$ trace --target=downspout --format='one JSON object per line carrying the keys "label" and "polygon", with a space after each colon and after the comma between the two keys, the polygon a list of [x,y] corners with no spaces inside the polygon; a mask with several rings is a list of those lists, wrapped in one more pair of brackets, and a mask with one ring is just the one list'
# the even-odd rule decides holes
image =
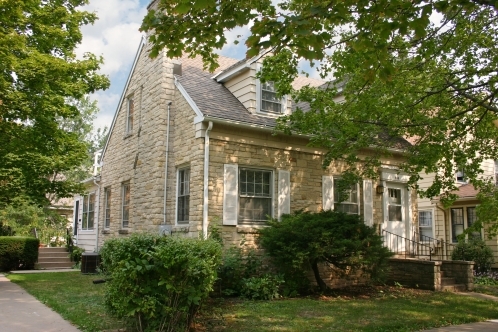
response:
{"label": "downspout", "polygon": [[99,236],[99,225],[100,217],[99,219],[100,211],[100,186],[97,182],[97,176],[94,176],[93,179],[94,184],[98,187],[98,194],[97,203],[98,201],[97,208],[97,213],[96,220],[97,218],[96,229],[96,237],[95,252],[98,252],[99,250],[98,242]]}
{"label": "downspout", "polygon": [[102,150],[98,150],[95,155],[94,160],[94,164],[93,181],[95,185],[96,185],[98,189],[97,202],[97,212],[96,221],[97,219],[96,228],[96,235],[95,252],[99,251],[98,241],[99,237],[99,225],[100,217],[99,219],[100,211],[100,191],[101,187],[100,186],[97,182],[97,178],[98,168],[100,165],[99,160],[101,156],[102,152]]}
{"label": "downspout", "polygon": [[172,103],[170,100],[167,105],[167,122],[166,141],[165,160],[164,181],[164,189],[163,210],[163,224],[166,224],[167,219],[166,214],[167,194],[167,190],[168,168],[168,164],[169,148],[170,126],[170,107]]}
{"label": "downspout", "polygon": [[[440,210],[443,214],[443,242],[446,243],[446,220],[447,222],[446,214],[446,210],[442,207],[439,206],[438,202],[436,202],[436,208]],[[447,247],[445,244],[444,249],[444,255],[446,258],[447,252]],[[434,219],[436,219],[435,217]],[[434,221],[435,223],[435,220]],[[450,226],[451,228],[451,225]]]}
{"label": "downspout", "polygon": [[207,240],[208,234],[208,198],[209,200],[208,193],[208,186],[209,180],[208,182],[209,168],[209,146],[210,144],[209,133],[212,129],[213,125],[213,122],[209,121],[208,129],[207,127],[205,134],[204,158],[204,192],[203,203],[204,201],[203,208],[203,219],[202,224],[203,238]]}

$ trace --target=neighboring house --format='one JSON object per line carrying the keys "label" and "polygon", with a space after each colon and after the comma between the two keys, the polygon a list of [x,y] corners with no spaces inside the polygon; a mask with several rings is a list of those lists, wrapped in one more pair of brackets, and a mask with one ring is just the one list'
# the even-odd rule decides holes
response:
{"label": "neighboring house", "polygon": [[73,220],[73,198],[62,198],[58,199],[54,199],[52,200],[50,205],[50,209],[54,211],[55,213],[68,220],[68,227],[72,226]]}
{"label": "neighboring house", "polygon": [[[396,165],[403,160],[402,149],[408,143],[400,138],[392,151],[392,156],[382,161],[378,180],[367,179],[352,187],[345,200],[339,203],[333,182],[340,178],[345,166],[342,162],[333,162],[325,169],[321,168],[325,151],[307,146],[308,139],[298,136],[272,135],[276,117],[291,112],[293,106],[290,98],[276,98],[272,83],[261,84],[255,76],[262,62],[260,57],[240,61],[220,56],[220,69],[214,74],[204,71],[200,59],[183,58],[170,61],[162,52],[155,60],[149,57],[150,45],[142,40],[111,126],[109,137],[102,155],[100,190],[95,186],[89,193],[88,204],[80,198],[80,218],[86,219],[81,205],[88,206],[87,213],[95,215],[93,228],[85,230],[78,226],[78,246],[83,242],[82,234],[93,234],[99,242],[96,251],[106,239],[143,231],[167,233],[178,233],[191,237],[206,236],[209,225],[215,224],[220,226],[225,243],[238,245],[243,238],[247,244],[252,244],[258,229],[264,226],[267,215],[278,218],[283,214],[303,209],[313,211],[332,208],[361,215],[367,224],[410,238],[418,228],[416,216],[416,193],[406,188],[407,176],[399,173]],[[320,86],[324,81],[300,77],[294,83],[296,88],[307,85]],[[96,204],[92,204],[92,191]]]}
{"label": "neighboring house", "polygon": [[[430,241],[435,250],[435,255],[444,254],[448,257],[451,253],[452,248],[458,241],[457,237],[461,234],[477,220],[476,207],[479,203],[477,198],[478,190],[470,183],[466,180],[464,169],[458,169],[455,173],[455,183],[459,188],[454,192],[458,197],[451,207],[445,209],[437,197],[432,200],[425,198],[418,198],[418,219],[419,228],[417,231],[421,236],[415,235],[415,238],[420,238],[420,240],[435,239]],[[468,235],[482,238],[490,248],[494,251],[495,263],[493,267],[498,267],[498,239],[496,236],[489,240],[485,230]],[[493,179],[498,184],[498,164],[492,160],[485,160],[482,165],[483,172],[482,176]],[[423,179],[418,183],[422,190],[429,187],[434,178],[434,174],[426,175],[422,174]],[[444,243],[450,244],[445,247]]]}
{"label": "neighboring house", "polygon": [[100,180],[100,176],[94,176],[83,181],[86,191],[85,195],[75,195],[74,198],[73,231],[73,238],[74,244],[88,252],[92,252],[97,251],[98,231],[98,224],[99,208],[98,199],[100,196],[100,189],[99,184]]}

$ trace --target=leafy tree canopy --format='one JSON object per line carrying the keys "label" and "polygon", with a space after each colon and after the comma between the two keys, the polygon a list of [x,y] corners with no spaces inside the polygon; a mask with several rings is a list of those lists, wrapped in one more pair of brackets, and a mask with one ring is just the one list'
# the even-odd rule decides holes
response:
{"label": "leafy tree canopy", "polygon": [[81,164],[87,156],[86,144],[81,142],[77,132],[73,132],[64,126],[64,120],[69,121],[79,116],[78,106],[70,100],[79,100],[85,95],[108,87],[110,81],[104,76],[96,73],[103,60],[87,52],[82,60],[76,58],[75,49],[82,39],[80,27],[85,24],[93,23],[97,19],[95,14],[79,10],[79,6],[86,4],[88,0],[40,0],[26,1],[2,0],[0,6],[0,159],[0,207],[11,203],[21,196],[41,205],[47,204],[47,194],[55,194],[60,197],[67,197],[80,188],[78,183],[57,176]]}
{"label": "leafy tree canopy", "polygon": [[[310,110],[299,110],[288,116],[280,118],[277,129],[289,134],[297,132],[311,136],[311,145],[327,149],[324,167],[334,160],[345,160],[349,165],[349,178],[374,177],[382,157],[392,153],[397,137],[405,137],[414,144],[406,149],[406,160],[401,169],[411,174],[410,184],[415,187],[422,173],[435,173],[435,180],[429,190],[419,192],[426,197],[435,197],[444,191],[443,202],[449,204],[456,197],[449,192],[455,188],[455,173],[457,166],[464,168],[467,178],[478,188],[488,188],[480,178],[482,160],[498,158],[498,130],[492,121],[498,118],[496,99],[498,92],[498,6],[495,1],[479,0],[440,0],[418,1],[392,0],[279,0],[216,1],[212,0],[158,0],[158,11],[151,10],[143,21],[142,30],[151,32],[152,57],[166,46],[168,57],[178,56],[184,52],[202,56],[206,67],[213,71],[217,66],[215,52],[227,43],[225,32],[244,25],[250,26],[250,34],[246,40],[248,58],[269,51],[259,76],[264,81],[275,81],[278,93],[291,96],[293,101],[308,104]],[[306,59],[328,83],[319,88],[305,87],[298,91],[292,89],[291,83],[299,72],[298,64]],[[492,195],[485,193],[480,199],[491,199]],[[345,100],[338,102],[338,94],[342,94]],[[368,148],[367,157],[358,158]],[[498,217],[488,215],[492,222]]]}

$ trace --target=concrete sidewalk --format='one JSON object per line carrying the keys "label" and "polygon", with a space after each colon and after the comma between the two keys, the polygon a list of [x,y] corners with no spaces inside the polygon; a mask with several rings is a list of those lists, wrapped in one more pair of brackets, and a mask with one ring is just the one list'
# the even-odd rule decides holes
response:
{"label": "concrete sidewalk", "polygon": [[43,304],[36,299],[19,286],[11,282],[2,274],[0,274],[0,319],[1,325],[0,330],[3,332],[29,332],[33,331],[50,332],[78,332],[79,330],[68,322],[63,319],[60,315]]}
{"label": "concrete sidewalk", "polygon": [[448,327],[439,328],[428,330],[422,332],[465,332],[469,331],[480,332],[494,332],[498,331],[498,320],[490,320],[490,321],[475,323],[448,326]]}

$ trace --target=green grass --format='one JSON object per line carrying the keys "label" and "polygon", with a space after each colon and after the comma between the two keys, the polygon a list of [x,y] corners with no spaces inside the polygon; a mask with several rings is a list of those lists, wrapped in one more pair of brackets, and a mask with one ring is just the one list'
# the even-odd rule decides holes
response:
{"label": "green grass", "polygon": [[435,292],[421,292],[405,290],[384,293],[367,299],[348,299],[333,297],[290,299],[269,302],[231,301],[226,301],[222,304],[223,322],[216,330],[235,331],[373,331],[419,331],[423,329],[481,321],[498,318],[498,302],[484,301],[451,293]]}
{"label": "green grass", "polygon": [[475,287],[474,291],[478,293],[481,293],[496,296],[498,297],[498,285],[477,285],[473,286]]}
{"label": "green grass", "polygon": [[99,284],[95,285],[91,282],[99,276],[83,275],[79,272],[62,272],[60,273],[18,274],[9,274],[8,278],[25,289],[32,295],[83,331],[100,331],[111,330],[124,327],[124,323],[106,313],[103,301],[103,297],[105,284]]}
{"label": "green grass", "polygon": [[[481,300],[449,293],[410,290],[393,287],[371,291],[367,295],[342,293],[335,296],[328,296],[279,300],[266,302],[262,301],[228,300],[219,299],[209,300],[202,315],[198,320],[200,331],[351,331],[417,331],[422,329],[494,319],[498,319],[498,302]],[[25,289],[30,293],[84,331],[98,331],[113,330],[125,327],[124,323],[107,314],[103,304],[104,284],[93,285],[92,280],[100,277],[83,275],[78,272],[70,273],[13,274],[7,277]]]}

